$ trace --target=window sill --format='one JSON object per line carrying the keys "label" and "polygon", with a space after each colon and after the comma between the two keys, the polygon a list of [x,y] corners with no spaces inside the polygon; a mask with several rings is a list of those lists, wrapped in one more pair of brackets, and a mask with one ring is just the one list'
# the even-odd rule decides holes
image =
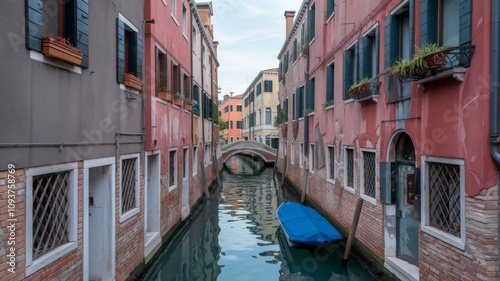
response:
{"label": "window sill", "polygon": [[176,25],[179,26],[179,23],[178,22],[173,14],[171,14],[171,17]]}
{"label": "window sill", "polygon": [[334,108],[334,105],[331,105],[326,107],[323,109],[327,111]]}
{"label": "window sill", "polygon": [[330,179],[327,179],[327,183],[329,183],[333,185],[335,185],[335,184],[334,180]]}
{"label": "window sill", "polygon": [[360,197],[364,200],[374,205],[376,205],[376,199],[372,197],[368,196],[364,194],[363,195],[362,193]]}
{"label": "window sill", "polygon": [[328,24],[335,14],[335,11],[332,12],[332,13],[328,18],[325,23],[326,24]]}
{"label": "window sill", "polygon": [[310,46],[314,43],[316,38],[314,37],[311,41],[310,39],[309,46]]}
{"label": "window sill", "polygon": [[120,216],[120,223],[121,223],[129,219],[135,215],[139,213],[139,208],[135,208],[125,213]]}
{"label": "window sill", "polygon": [[[28,266],[26,266],[25,273],[26,277],[45,267],[60,258],[64,256],[73,250],[77,248],[78,244],[77,242],[72,242],[62,245],[46,254],[40,257],[35,260]],[[31,248],[26,250],[32,250]]]}
{"label": "window sill", "polygon": [[426,78],[417,81],[417,83],[425,92],[425,83],[426,83],[443,79],[448,77],[452,77],[458,81],[463,82],[464,80],[464,74],[466,71],[466,69],[462,67],[458,67],[441,72],[433,76],[430,76]]}
{"label": "window sill", "polygon": [[183,36],[188,43],[189,41],[189,40],[185,33],[182,33]]}
{"label": "window sill", "polygon": [[455,236],[453,236],[445,232],[432,227],[425,225],[421,225],[421,230],[426,233],[455,247],[463,251],[465,251],[465,243],[462,239]]}
{"label": "window sill", "polygon": [[350,193],[353,194],[355,194],[355,189],[354,188],[345,186],[344,189],[345,190]]}
{"label": "window sill", "polygon": [[354,103],[356,100],[355,100],[351,98],[348,99],[343,102],[346,104]]}
{"label": "window sill", "polygon": [[81,67],[77,66],[67,63],[61,61],[57,59],[50,58],[43,55],[43,54],[36,51],[31,50],[30,53],[30,58],[33,60],[41,62],[50,65],[73,72],[78,74],[82,74],[82,70]]}
{"label": "window sill", "polygon": [[176,189],[177,187],[177,185],[173,185],[168,187],[168,192],[170,192]]}

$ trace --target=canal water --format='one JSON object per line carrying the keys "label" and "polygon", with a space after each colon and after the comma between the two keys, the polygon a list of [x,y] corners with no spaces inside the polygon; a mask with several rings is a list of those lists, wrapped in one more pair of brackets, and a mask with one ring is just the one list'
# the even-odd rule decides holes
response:
{"label": "canal water", "polygon": [[345,245],[339,244],[322,250],[288,247],[276,217],[276,211],[283,198],[294,201],[295,195],[289,191],[281,192],[275,186],[272,178],[273,168],[265,168],[263,163],[246,156],[233,156],[226,163],[222,178],[222,187],[218,187],[211,195],[211,199],[198,209],[183,228],[172,240],[155,261],[143,279],[151,281],[208,280],[226,280],[235,281],[256,280],[260,281],[273,280],[390,280],[380,276],[374,277],[363,263],[351,256],[346,269],[340,265]]}

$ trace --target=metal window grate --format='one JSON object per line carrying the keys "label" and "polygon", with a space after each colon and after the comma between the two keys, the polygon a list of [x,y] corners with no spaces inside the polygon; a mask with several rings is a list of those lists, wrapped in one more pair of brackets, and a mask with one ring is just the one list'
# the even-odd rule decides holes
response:
{"label": "metal window grate", "polygon": [[335,162],[334,147],[328,147],[329,161],[329,168],[330,172],[329,177],[330,180],[334,180],[335,176]]}
{"label": "metal window grate", "polygon": [[363,169],[364,173],[363,177],[364,181],[364,194],[373,198],[375,198],[375,153],[371,152],[363,152]]}
{"label": "metal window grate", "polygon": [[354,187],[354,153],[353,149],[346,149],[347,157],[347,186],[350,187]]}
{"label": "metal window grate", "polygon": [[461,227],[460,214],[460,166],[457,165],[428,162],[429,171],[429,225],[451,234],[460,238]]}
{"label": "metal window grate", "polygon": [[69,242],[69,187],[70,171],[46,174],[33,177],[33,224],[33,260],[37,258],[68,242]]}
{"label": "metal window grate", "polygon": [[121,190],[122,196],[121,201],[122,209],[122,213],[125,213],[130,210],[136,207],[136,163],[137,159],[135,158],[128,159],[122,160],[122,179]]}

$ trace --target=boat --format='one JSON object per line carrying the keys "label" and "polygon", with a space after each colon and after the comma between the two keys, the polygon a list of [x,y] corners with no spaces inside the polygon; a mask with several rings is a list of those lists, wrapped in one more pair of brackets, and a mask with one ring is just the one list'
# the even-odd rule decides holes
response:
{"label": "boat", "polygon": [[322,216],[314,209],[295,202],[287,201],[280,205],[277,211],[277,217],[289,242],[290,246],[308,245],[317,246],[322,246],[328,243],[338,242],[338,241],[342,240],[342,236],[338,230],[334,227]]}

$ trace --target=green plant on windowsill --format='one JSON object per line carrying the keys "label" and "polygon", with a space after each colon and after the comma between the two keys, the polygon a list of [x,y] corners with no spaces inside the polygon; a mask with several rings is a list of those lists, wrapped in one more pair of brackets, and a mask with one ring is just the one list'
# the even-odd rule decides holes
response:
{"label": "green plant on windowsill", "polygon": [[314,110],[315,109],[307,108],[303,111],[304,116],[310,115],[309,114],[314,112]]}
{"label": "green plant on windowsill", "polygon": [[326,108],[334,105],[334,100],[332,99],[328,101],[323,104],[323,108]]}
{"label": "green plant on windowsill", "polygon": [[446,55],[449,51],[447,47],[439,46],[435,43],[431,43],[420,47],[416,47],[416,52],[411,60],[403,59],[399,59],[393,64],[389,70],[389,73],[401,77],[406,77],[414,75],[418,72],[424,71],[427,69],[432,68],[439,67],[446,64]]}
{"label": "green plant on windowsill", "polygon": [[302,56],[306,56],[308,51],[308,46],[309,48],[308,44],[304,43],[301,47],[301,54]]}

